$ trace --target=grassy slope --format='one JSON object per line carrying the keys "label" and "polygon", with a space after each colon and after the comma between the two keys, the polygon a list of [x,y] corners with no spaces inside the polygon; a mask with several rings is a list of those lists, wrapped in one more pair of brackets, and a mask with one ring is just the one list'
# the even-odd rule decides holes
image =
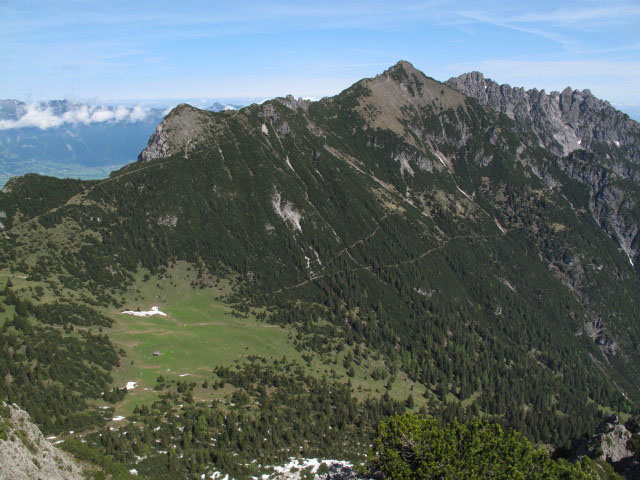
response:
{"label": "grassy slope", "polygon": [[[191,283],[196,279],[195,269],[183,262],[179,262],[163,274],[144,281],[143,273],[136,273],[136,281],[123,297],[124,309],[109,308],[102,311],[114,320],[114,326],[107,330],[112,341],[127,352],[120,366],[113,371],[114,386],[123,387],[132,380],[139,383],[116,407],[115,415],[130,415],[136,405],[151,404],[160,394],[153,390],[159,375],[169,380],[184,380],[198,384],[193,393],[196,400],[222,399],[232,391],[228,387],[221,389],[203,389],[201,385],[205,379],[212,380],[212,370],[218,366],[229,366],[253,355],[274,359],[285,357],[306,366],[310,374],[318,375],[335,373],[346,382],[348,378],[342,361],[348,350],[339,353],[334,352],[321,357],[315,353],[310,363],[303,359],[304,352],[297,351],[293,343],[293,332],[257,319],[251,313],[245,318],[232,314],[232,308],[225,303],[224,298],[231,290],[229,282],[221,279],[217,285],[201,289],[192,287]],[[370,358],[359,365],[354,364],[355,375],[351,380],[357,395],[363,397],[369,394],[382,395],[385,391],[386,380],[374,381],[369,374],[381,361]],[[390,393],[395,398],[404,399],[412,392],[418,406],[422,403],[424,387],[411,381],[400,371]],[[140,317],[122,314],[121,309],[148,310],[155,305],[169,316]],[[18,282],[28,284],[27,280],[18,278]],[[152,355],[158,350],[161,356]]]}
{"label": "grassy slope", "polygon": [[[180,375],[187,375],[183,379],[201,384],[206,378],[211,379],[211,370],[219,365],[229,365],[247,355],[258,355],[270,358],[280,358],[284,355],[291,359],[300,359],[300,355],[287,340],[288,333],[284,329],[257,321],[255,317],[239,318],[231,314],[231,308],[224,304],[220,297],[229,291],[228,283],[221,283],[219,288],[194,289],[191,285],[196,276],[187,264],[180,263],[159,278],[153,277],[144,283],[141,278],[125,297],[126,309],[136,309],[147,310],[156,305],[169,316],[138,317],[131,315],[123,315],[113,308],[107,312],[116,322],[110,332],[111,339],[128,353],[120,367],[113,372],[115,385],[123,387],[128,381],[136,381],[140,385],[117,407],[117,414],[130,414],[135,404],[141,404],[152,400],[157,395],[153,390],[158,376],[162,375],[168,379],[178,379]],[[196,398],[203,400],[212,396],[214,390],[198,388],[195,393]],[[160,356],[153,356],[154,351],[162,352]]]}

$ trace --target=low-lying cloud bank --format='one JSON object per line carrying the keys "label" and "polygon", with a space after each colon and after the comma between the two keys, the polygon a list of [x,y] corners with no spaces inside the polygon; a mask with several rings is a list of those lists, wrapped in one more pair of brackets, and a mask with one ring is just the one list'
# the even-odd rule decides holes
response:
{"label": "low-lying cloud bank", "polygon": [[70,110],[57,115],[50,106],[45,106],[35,103],[26,106],[25,113],[16,120],[0,120],[0,130],[34,127],[44,130],[61,126],[65,124],[86,124],[108,122],[136,122],[145,120],[152,112],[151,110],[140,106],[129,108],[122,106],[112,108],[81,105],[73,106]]}

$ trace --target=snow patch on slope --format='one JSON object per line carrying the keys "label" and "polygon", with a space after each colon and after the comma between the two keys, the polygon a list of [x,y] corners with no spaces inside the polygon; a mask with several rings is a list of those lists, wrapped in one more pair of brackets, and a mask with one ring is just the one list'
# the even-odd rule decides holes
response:
{"label": "snow patch on slope", "polygon": [[290,461],[284,465],[268,467],[274,469],[274,474],[266,474],[262,475],[261,480],[298,480],[305,478],[304,471],[308,472],[315,475],[322,464],[324,464],[331,470],[339,471],[345,469],[350,469],[354,466],[349,462],[340,460],[322,459],[313,458],[307,459],[303,459],[289,458]]}
{"label": "snow patch on slope", "polygon": [[168,315],[161,311],[160,312],[157,306],[153,306],[150,311],[139,311],[127,310],[120,313],[124,314],[128,314],[141,317],[146,317],[155,315],[166,316]]}

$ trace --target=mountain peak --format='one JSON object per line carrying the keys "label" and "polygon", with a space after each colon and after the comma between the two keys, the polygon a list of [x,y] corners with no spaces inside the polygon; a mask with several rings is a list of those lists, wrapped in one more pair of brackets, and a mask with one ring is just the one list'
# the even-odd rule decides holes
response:
{"label": "mountain peak", "polygon": [[376,78],[382,77],[388,79],[390,78],[395,81],[401,83],[415,79],[421,84],[422,79],[428,78],[425,74],[416,68],[409,62],[405,60],[400,60],[380,74]]}
{"label": "mountain peak", "polygon": [[384,73],[389,73],[397,70],[402,69],[408,73],[423,73],[413,66],[413,64],[405,60],[399,60],[398,62],[387,69]]}
{"label": "mountain peak", "polygon": [[367,89],[368,95],[360,96],[358,110],[370,127],[388,129],[401,136],[408,137],[405,124],[408,116],[421,111],[425,108],[440,111],[451,108],[456,109],[465,104],[465,97],[454,89],[427,76],[407,61],[401,60],[377,76],[360,81],[356,85]]}
{"label": "mountain peak", "polygon": [[211,120],[210,113],[204,110],[199,109],[188,104],[182,103],[173,108],[158,126],[155,132],[150,138],[148,145],[140,154],[138,158],[141,161],[148,161],[153,159],[166,157],[177,151],[183,151],[185,156],[188,154],[188,150],[196,143],[204,130],[203,127],[209,124]]}

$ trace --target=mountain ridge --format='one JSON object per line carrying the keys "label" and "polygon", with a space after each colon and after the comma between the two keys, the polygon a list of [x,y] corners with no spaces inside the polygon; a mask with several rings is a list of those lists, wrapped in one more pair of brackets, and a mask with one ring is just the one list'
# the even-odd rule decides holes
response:
{"label": "mountain ridge", "polygon": [[[448,84],[496,111],[504,113],[519,124],[531,129],[542,147],[567,158],[561,167],[569,176],[590,186],[592,198],[590,207],[597,221],[601,223],[610,235],[618,240],[632,265],[637,262],[640,242],[638,223],[633,217],[638,218],[639,209],[632,196],[638,192],[631,184],[632,192],[616,183],[616,178],[633,181],[636,185],[640,180],[640,124],[604,101],[593,96],[589,90],[577,91],[568,87],[561,92],[546,93],[536,89],[526,90],[504,84],[500,85],[476,71],[447,80]],[[588,154],[606,157],[606,169],[594,169],[593,161]]]}
{"label": "mountain ridge", "polygon": [[[139,159],[97,182],[67,182],[33,175],[11,183],[0,196],[2,265],[20,278],[20,290],[6,289],[7,311],[42,317],[42,307],[18,302],[34,282],[72,302],[89,302],[124,329],[122,307],[133,310],[143,291],[174,315],[167,320],[180,328],[188,326],[185,310],[166,300],[160,282],[175,282],[179,265],[187,265],[186,283],[206,297],[220,281],[232,285],[223,300],[236,315],[285,331],[286,344],[317,370],[287,394],[288,414],[295,418],[295,406],[305,401],[311,417],[322,402],[313,392],[332,391],[332,410],[348,403],[350,423],[330,433],[331,441],[297,437],[298,428],[318,429],[319,419],[283,434],[318,455],[344,450],[344,434],[366,442],[355,427],[404,408],[424,410],[443,420],[481,414],[521,431],[535,441],[563,445],[594,429],[604,410],[633,413],[639,395],[638,272],[592,213],[590,186],[567,174],[565,166],[573,156],[601,171],[608,168],[605,154],[573,151],[567,158],[542,147],[532,129],[428,77],[404,61],[376,76],[355,83],[336,96],[312,102],[285,97],[235,111],[209,112],[182,104],[169,113],[157,128]],[[283,377],[269,378],[270,360],[252,357],[249,350],[245,363],[216,365],[214,384],[235,386],[233,400],[275,406],[269,393],[288,388],[286,358],[272,365]],[[251,430],[251,408],[237,412],[243,431],[211,421],[209,427],[246,445],[265,436]],[[128,339],[120,347],[145,365],[162,364],[171,354],[140,352]],[[154,377],[139,381],[151,392],[157,385],[168,401],[175,392]],[[165,457],[153,455],[139,469],[148,473]],[[340,395],[357,394],[372,409],[361,419],[358,399]],[[140,436],[131,422],[116,442]],[[180,418],[189,425],[201,412],[195,407]],[[396,376],[408,385],[399,403]],[[206,427],[189,441],[209,441]],[[284,450],[266,449],[274,463]],[[181,468],[204,474],[185,459]],[[26,328],[19,318],[10,322],[10,329]],[[95,315],[96,327],[110,328],[102,317]],[[188,460],[194,444],[181,446]],[[629,201],[637,199],[631,187],[625,187]],[[114,371],[132,368],[123,360]],[[314,375],[325,376],[321,389]],[[268,428],[271,417],[257,426]]]}

